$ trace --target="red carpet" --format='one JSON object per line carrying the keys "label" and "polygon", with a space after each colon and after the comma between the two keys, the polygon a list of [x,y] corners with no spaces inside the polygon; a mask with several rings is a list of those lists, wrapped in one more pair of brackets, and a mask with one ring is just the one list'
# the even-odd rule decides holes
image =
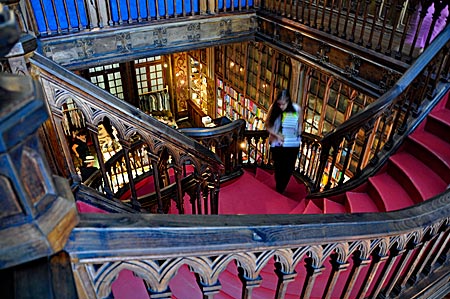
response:
{"label": "red carpet", "polygon": [[[288,213],[298,205],[304,199],[305,191],[305,187],[301,188],[294,178],[292,178],[284,196],[275,191],[275,183],[271,175],[262,170],[258,170],[255,176],[244,170],[244,174],[233,183],[221,188],[219,198],[219,214],[283,214]],[[295,192],[295,189],[300,190]]]}

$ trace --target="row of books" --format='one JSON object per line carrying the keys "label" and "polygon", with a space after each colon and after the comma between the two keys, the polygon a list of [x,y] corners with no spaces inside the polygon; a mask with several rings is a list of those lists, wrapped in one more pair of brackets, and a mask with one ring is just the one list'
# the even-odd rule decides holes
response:
{"label": "row of books", "polygon": [[260,108],[255,102],[250,99],[245,97],[240,93],[219,79],[217,79],[217,112],[218,116],[226,116],[232,120],[241,119],[245,119],[247,122],[247,129],[254,130],[258,129],[263,130],[264,128],[264,120],[266,117],[266,111]]}

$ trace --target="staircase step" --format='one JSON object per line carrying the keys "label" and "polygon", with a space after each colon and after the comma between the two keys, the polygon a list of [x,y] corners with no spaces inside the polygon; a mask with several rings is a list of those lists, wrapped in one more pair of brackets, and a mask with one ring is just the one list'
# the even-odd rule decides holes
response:
{"label": "staircase step", "polygon": [[[111,284],[111,288],[114,298],[119,299],[127,299],[131,298],[140,299],[148,299],[149,297],[144,283],[142,279],[134,275],[134,273],[127,269],[123,269],[119,274],[116,280]],[[132,290],[132,295],[130,291],[130,290]]]}
{"label": "staircase step", "polygon": [[297,206],[288,213],[290,214],[303,214],[305,210],[306,206],[306,201],[307,200],[303,199],[297,204]]}
{"label": "staircase step", "polygon": [[323,202],[324,204],[324,213],[329,214],[345,213],[347,212],[344,205],[341,204],[331,200],[325,198]]}
{"label": "staircase step", "polygon": [[316,204],[315,204],[313,200],[309,200],[303,213],[304,214],[323,214],[322,208],[321,210]]}
{"label": "staircase step", "polygon": [[447,166],[450,166],[450,144],[437,136],[426,131],[417,131],[412,134],[408,137],[411,139],[425,147],[435,154],[443,161],[444,161]]}
{"label": "staircase step", "polygon": [[450,109],[436,109],[431,112],[429,116],[430,116],[440,121],[440,122],[448,127],[450,127]]}
{"label": "staircase step", "polygon": [[[374,200],[378,200],[380,204],[384,206],[385,211],[391,211],[400,209],[408,207],[414,205],[413,201],[408,194],[396,180],[386,172],[382,173],[373,177],[369,178],[370,185],[369,188],[369,194]],[[377,203],[376,203],[379,208],[381,206]]]}
{"label": "staircase step", "polygon": [[[251,299],[263,299],[274,298],[276,290],[277,289],[268,289],[261,286],[259,287],[254,289],[252,295]],[[285,297],[284,295],[283,299],[297,299],[299,298],[299,294],[295,295],[296,294],[290,294],[286,292]]]}
{"label": "staircase step", "polygon": [[410,140],[417,144],[420,148],[414,146],[408,146],[408,151],[414,153],[414,155],[418,157],[428,165],[448,184],[450,183],[450,143],[448,143],[436,136],[426,131],[417,131],[412,134],[409,137]]}
{"label": "staircase step", "polygon": [[[246,171],[244,171],[244,174],[232,184],[224,187],[220,189],[219,202],[219,214],[284,214],[288,213],[298,205],[299,201],[294,200],[280,194],[268,186],[262,183]],[[235,199],[242,199],[238,201]]]}
{"label": "staircase step", "polygon": [[[289,182],[283,195],[289,198],[296,200],[303,200],[308,193],[306,186],[302,183],[298,181],[293,175]],[[269,170],[265,170],[257,167],[256,171],[255,178],[275,191],[276,185],[274,176],[273,171]]]}
{"label": "staircase step", "polygon": [[420,160],[414,156],[407,152],[403,151],[394,155],[390,158],[390,162],[394,165],[401,171],[403,175],[397,179],[409,193],[412,199],[417,203],[421,202],[434,196],[444,191],[447,185],[437,174]]}
{"label": "staircase step", "polygon": [[450,110],[442,110],[436,111],[432,114],[428,115],[425,126],[425,130],[437,136],[446,142],[450,143],[450,136],[449,132],[450,128],[450,120],[447,114],[450,114]]}
{"label": "staircase step", "polygon": [[219,276],[219,281],[222,286],[222,289],[220,290],[220,294],[224,293],[231,297],[232,298],[241,298],[242,288],[242,284],[238,276],[238,271],[237,273],[236,265],[233,263],[229,263],[226,269]]}
{"label": "staircase step", "polygon": [[79,213],[109,213],[106,211],[101,209],[87,203],[78,200],[77,202],[76,200],[76,205]]}
{"label": "staircase step", "polygon": [[[220,291],[220,292],[214,295],[214,299],[235,299],[235,298],[222,291]],[[182,299],[181,297],[180,299]]]}
{"label": "staircase step", "polygon": [[[366,193],[354,192],[348,192],[346,193],[347,199],[347,210],[351,213],[377,212],[380,211],[379,207],[375,204],[371,197]],[[383,204],[383,208],[384,210],[384,206]]]}

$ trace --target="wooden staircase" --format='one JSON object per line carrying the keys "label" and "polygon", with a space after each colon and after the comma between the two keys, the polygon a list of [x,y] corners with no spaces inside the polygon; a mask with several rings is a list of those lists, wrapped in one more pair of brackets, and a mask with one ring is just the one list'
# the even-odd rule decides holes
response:
{"label": "wooden staircase", "polygon": [[[221,187],[219,213],[228,214],[254,214],[257,218],[270,213],[285,214],[356,213],[392,211],[405,208],[422,202],[445,191],[450,182],[450,119],[450,103],[448,93],[406,140],[396,153],[390,157],[388,163],[375,175],[362,185],[344,194],[330,198],[316,199],[306,199],[306,189],[292,177],[284,196],[275,191],[274,176],[268,171],[258,168],[255,173],[246,171],[242,177]],[[189,266],[183,265],[170,283],[172,298],[183,299],[202,298],[202,293],[198,285],[195,274],[189,270]],[[254,285],[251,298],[263,299],[275,297],[279,282],[276,263],[272,258],[260,271],[257,279],[251,281]],[[241,276],[246,274],[238,272],[238,266],[234,263],[229,263],[219,276],[221,288],[213,297],[221,299],[242,298]],[[126,269],[112,285],[113,293],[115,299],[148,298],[144,284]],[[322,284],[323,288],[314,287],[309,298],[341,298],[350,271],[343,272],[333,290],[327,290],[328,280],[332,278],[332,267],[326,267],[316,279],[316,286]],[[299,263],[295,270],[297,274],[292,283],[288,284],[283,298],[292,299],[302,297],[303,284],[308,270]],[[364,267],[354,285],[361,286],[368,271],[368,267]],[[353,260],[349,258],[349,263],[340,266],[350,270],[353,266]],[[357,298],[355,291],[350,290],[346,298]],[[374,291],[377,286],[373,284],[367,291],[367,295]],[[130,282],[134,287],[130,288]]]}
{"label": "wooden staircase", "polygon": [[349,213],[390,211],[402,209],[422,202],[444,191],[450,183],[450,107],[449,94],[447,93],[437,106],[431,111],[427,117],[406,140],[399,150],[389,158],[388,163],[376,175],[372,177],[363,185],[342,195],[328,198],[308,200],[305,213]]}

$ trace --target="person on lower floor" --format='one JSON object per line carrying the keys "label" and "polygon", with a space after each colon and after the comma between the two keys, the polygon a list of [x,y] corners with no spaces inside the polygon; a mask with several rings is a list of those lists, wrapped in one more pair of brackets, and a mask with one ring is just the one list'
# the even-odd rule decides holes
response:
{"label": "person on lower floor", "polygon": [[301,119],[302,115],[300,106],[292,101],[288,91],[284,89],[279,92],[275,101],[270,108],[266,120],[266,129],[269,133],[270,150],[272,155],[272,159],[274,163],[276,187],[277,192],[282,193],[285,191],[295,167],[295,164],[298,156],[301,139],[302,124]]}

